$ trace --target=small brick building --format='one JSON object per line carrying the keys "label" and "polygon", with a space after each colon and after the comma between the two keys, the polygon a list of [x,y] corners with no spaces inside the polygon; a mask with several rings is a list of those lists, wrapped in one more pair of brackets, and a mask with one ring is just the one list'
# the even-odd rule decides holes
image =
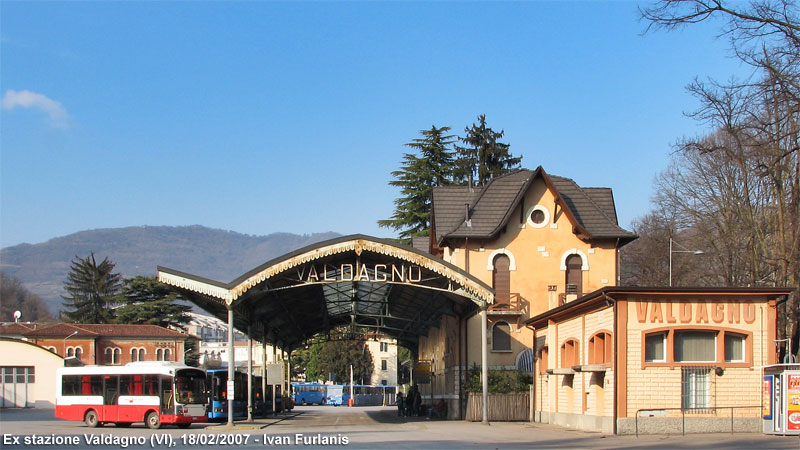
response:
{"label": "small brick building", "polygon": [[21,333],[23,339],[47,349],[66,359],[75,358],[85,364],[104,365],[123,365],[130,362],[143,361],[165,361],[184,362],[185,343],[189,339],[196,338],[188,334],[154,325],[108,324],[75,324],[59,323],[53,325],[35,328]]}
{"label": "small brick building", "polygon": [[677,432],[715,432],[728,431],[735,421],[738,430],[760,431],[762,367],[777,363],[776,334],[776,304],[784,301],[792,289],[770,288],[664,288],[606,287],[527,320],[525,324],[534,330],[534,421],[618,434]]}

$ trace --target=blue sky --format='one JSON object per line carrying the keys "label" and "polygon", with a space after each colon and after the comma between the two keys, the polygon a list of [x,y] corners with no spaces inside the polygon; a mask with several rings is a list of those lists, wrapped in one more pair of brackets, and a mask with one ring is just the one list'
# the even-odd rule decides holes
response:
{"label": "blue sky", "polygon": [[731,56],[712,23],[673,32],[645,33],[634,2],[113,2],[0,2],[0,94],[3,98],[0,120],[0,246],[41,242],[80,230],[138,225],[200,225],[260,235],[281,231],[299,233],[331,231],[391,237],[396,233],[376,226],[376,220],[390,217],[398,190],[387,185],[410,141],[431,125],[452,127],[459,135],[483,113],[494,130],[504,129],[513,154],[523,156],[523,166],[571,178],[583,186],[613,187],[622,226],[648,211],[654,176],[667,166],[672,143],[683,136],[700,134],[705,130],[682,114],[698,106],[684,88],[694,77],[726,79],[745,70]]}

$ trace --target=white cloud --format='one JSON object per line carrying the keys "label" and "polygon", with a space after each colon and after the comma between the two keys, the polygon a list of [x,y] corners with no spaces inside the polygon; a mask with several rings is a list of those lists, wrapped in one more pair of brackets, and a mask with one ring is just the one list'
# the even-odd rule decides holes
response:
{"label": "white cloud", "polygon": [[67,128],[69,117],[65,108],[58,102],[49,98],[45,95],[25,90],[19,91],[7,90],[4,95],[2,101],[2,108],[6,110],[12,110],[17,107],[39,109],[47,114],[53,126],[60,128]]}

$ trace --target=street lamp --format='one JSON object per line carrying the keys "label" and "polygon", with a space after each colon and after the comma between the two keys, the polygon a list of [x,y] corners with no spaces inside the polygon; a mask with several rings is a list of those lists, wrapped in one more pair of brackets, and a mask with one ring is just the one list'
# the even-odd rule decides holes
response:
{"label": "street lamp", "polygon": [[66,340],[75,335],[78,334],[78,330],[74,330],[73,333],[65,337],[62,342],[63,342],[63,348],[64,356],[66,359]]}
{"label": "street lamp", "polygon": [[695,255],[701,255],[705,253],[701,250],[673,250],[673,243],[684,248],[687,248],[676,242],[671,238],[669,240],[669,286],[672,287],[672,253],[691,253]]}

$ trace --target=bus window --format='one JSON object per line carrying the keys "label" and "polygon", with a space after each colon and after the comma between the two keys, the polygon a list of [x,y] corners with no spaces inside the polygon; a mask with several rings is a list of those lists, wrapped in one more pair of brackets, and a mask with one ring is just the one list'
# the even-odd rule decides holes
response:
{"label": "bus window", "polygon": [[103,384],[101,376],[97,375],[91,376],[81,376],[81,381],[80,395],[102,395],[103,390],[102,385]]}
{"label": "bus window", "polygon": [[76,395],[80,395],[80,376],[73,375],[63,376],[62,385],[62,395],[67,396]]}
{"label": "bus window", "polygon": [[158,396],[159,388],[159,381],[157,375],[144,375],[144,395],[151,396]]}

